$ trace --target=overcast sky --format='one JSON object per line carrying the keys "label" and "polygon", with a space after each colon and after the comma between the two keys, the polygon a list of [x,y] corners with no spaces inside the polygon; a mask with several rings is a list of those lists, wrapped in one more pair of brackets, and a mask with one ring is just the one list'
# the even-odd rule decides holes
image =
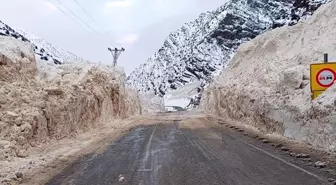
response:
{"label": "overcast sky", "polygon": [[[20,28],[33,33],[43,38],[57,46],[70,51],[85,59],[108,64],[112,64],[112,58],[110,54],[107,50],[107,46],[122,46],[126,48],[126,52],[121,55],[119,63],[129,73],[142,63],[156,51],[160,48],[164,40],[169,33],[181,27],[183,23],[191,21],[198,17],[200,13],[215,9],[224,3],[227,0],[49,0],[0,0],[0,20],[13,27]],[[89,29],[85,29],[78,25],[55,7],[55,5],[62,7],[59,1],[71,10],[87,24],[93,28],[95,32]],[[79,8],[75,1],[85,9],[99,24],[95,22]],[[80,20],[65,9],[64,10],[76,20]]]}

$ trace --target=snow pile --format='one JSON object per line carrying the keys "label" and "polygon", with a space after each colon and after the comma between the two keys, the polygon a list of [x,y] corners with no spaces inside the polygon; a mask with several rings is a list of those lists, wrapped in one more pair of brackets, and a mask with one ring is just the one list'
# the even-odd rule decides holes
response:
{"label": "snow pile", "polygon": [[166,95],[165,95],[164,99],[166,108],[167,107],[171,107],[175,106],[180,107],[184,109],[189,108],[196,104],[198,99],[199,96],[200,98],[201,88],[200,90],[201,83],[199,82],[194,82],[196,83],[189,84],[182,87],[177,90],[172,91]]}
{"label": "snow pile", "polygon": [[187,108],[190,104],[191,103],[191,99],[189,98],[177,98],[179,99],[171,98],[173,99],[169,99],[165,101],[165,106],[168,107],[174,107],[174,106],[183,108],[183,109]]}
{"label": "snow pile", "polygon": [[241,46],[228,67],[222,73],[208,88],[203,95],[202,107],[205,112],[253,126],[265,132],[280,134],[286,137],[305,142],[332,151],[336,151],[336,97],[336,86],[329,89],[324,95],[313,101],[311,99],[309,75],[309,64],[323,61],[323,52],[328,52],[332,56],[336,56],[336,0],[323,6],[314,14],[312,18],[303,23],[298,24],[292,27],[284,27],[268,32]]}
{"label": "snow pile", "polygon": [[147,93],[139,93],[138,95],[140,100],[141,106],[142,104],[141,114],[148,114],[153,113],[160,112],[164,111],[164,102],[163,98],[158,97],[153,94]]}
{"label": "snow pile", "polygon": [[47,142],[53,139],[60,139],[66,137],[72,136],[79,132],[87,131],[100,124],[109,122],[113,119],[120,118],[125,118],[134,115],[139,115],[142,109],[148,109],[143,107],[136,91],[124,86],[127,78],[123,72],[113,68],[99,64],[76,62],[72,64],[67,64],[57,65],[40,61],[36,64],[34,56],[34,51],[31,44],[8,37],[0,36],[0,133],[0,160],[11,160],[12,156],[25,157],[27,148],[36,146],[42,142]]}
{"label": "snow pile", "polygon": [[18,42],[12,42],[16,39],[9,39],[1,36],[0,39],[0,81],[8,81],[23,80],[32,79],[36,74],[36,68],[35,57],[33,53],[32,54],[33,49],[29,43],[24,43],[24,47],[21,48],[22,43]]}

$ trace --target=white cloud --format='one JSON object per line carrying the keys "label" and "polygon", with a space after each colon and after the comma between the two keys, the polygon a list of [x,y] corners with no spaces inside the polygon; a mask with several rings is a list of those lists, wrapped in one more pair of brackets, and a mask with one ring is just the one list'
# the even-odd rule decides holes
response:
{"label": "white cloud", "polygon": [[132,34],[128,35],[122,39],[118,41],[118,43],[123,44],[133,44],[139,37],[139,35],[135,34]]}

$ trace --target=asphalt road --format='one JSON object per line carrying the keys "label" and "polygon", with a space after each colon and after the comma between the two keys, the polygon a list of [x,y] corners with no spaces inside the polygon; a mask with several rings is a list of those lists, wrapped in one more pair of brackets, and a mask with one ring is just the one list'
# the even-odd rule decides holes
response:
{"label": "asphalt road", "polygon": [[179,128],[179,124],[177,122],[170,124],[160,124],[135,128],[128,134],[122,137],[114,143],[104,152],[100,154],[93,154],[82,158],[53,178],[48,184],[51,185],[70,184],[79,185],[103,185],[107,184],[148,185],[213,185],[217,184],[230,185],[322,185],[327,183],[318,176],[259,148],[249,144],[229,133],[223,131],[219,132],[209,129],[188,130],[188,129]]}

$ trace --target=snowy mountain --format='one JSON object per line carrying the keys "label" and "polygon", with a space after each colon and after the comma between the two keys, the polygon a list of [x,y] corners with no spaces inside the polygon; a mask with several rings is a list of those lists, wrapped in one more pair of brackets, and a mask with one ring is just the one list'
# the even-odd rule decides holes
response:
{"label": "snowy mountain", "polygon": [[27,32],[21,29],[14,29],[0,21],[0,35],[5,36],[13,37],[17,39],[19,39],[25,42],[31,42],[35,47],[35,51],[36,57],[41,59],[42,60],[52,62],[56,64],[59,64],[74,61],[84,61],[83,59],[63,49],[58,48],[54,46],[50,43],[43,39],[33,34]]}
{"label": "snowy mountain", "polygon": [[141,91],[150,92],[163,96],[169,91],[174,90],[191,83],[201,82],[199,89],[200,92],[205,84],[209,83],[214,75],[217,75],[222,69],[226,67],[228,62],[234,55],[239,45],[252,39],[264,32],[268,30],[283,26],[291,26],[308,17],[321,5],[329,0],[231,0],[212,12],[203,13],[193,22],[188,23],[184,25],[178,30],[170,34],[160,49],[150,58],[133,72],[128,78],[128,82],[132,85],[136,87]]}
{"label": "snowy mountain", "polygon": [[17,29],[16,31],[32,42],[36,46],[39,48],[43,48],[51,54],[51,55],[61,59],[61,60],[66,61],[83,61],[83,59],[70,52],[63,49],[58,48],[54,46],[50,43],[43,39],[31,33],[29,33],[21,29]]}

